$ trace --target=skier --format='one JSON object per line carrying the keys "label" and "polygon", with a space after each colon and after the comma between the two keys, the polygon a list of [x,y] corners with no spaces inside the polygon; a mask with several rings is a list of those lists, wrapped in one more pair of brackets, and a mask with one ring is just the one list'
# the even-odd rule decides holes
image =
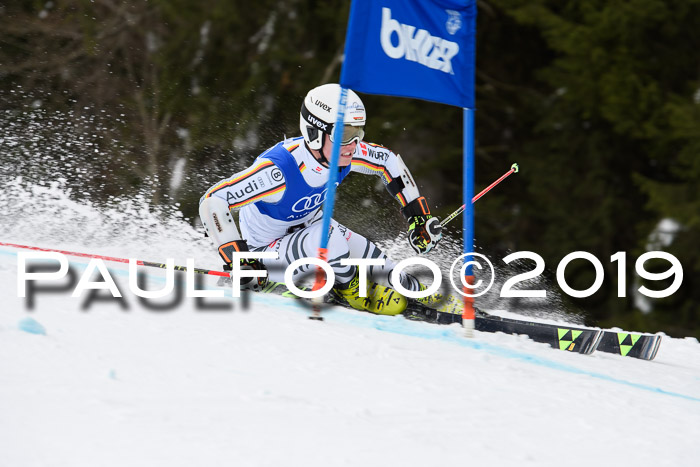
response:
{"label": "skier", "polygon": [[[325,199],[333,141],[332,136],[341,89],[338,84],[325,84],[309,91],[301,106],[300,129],[303,136],[284,140],[258,156],[250,167],[213,185],[200,200],[199,213],[205,228],[225,263],[224,269],[229,271],[233,252],[250,251],[278,252],[279,260],[241,260],[241,268],[268,269],[271,280],[282,281],[281,274],[288,265],[299,258],[315,257],[322,232],[322,205]],[[366,116],[364,105],[355,92],[348,90],[347,102],[340,151],[338,184],[352,172],[379,176],[390,194],[397,200],[408,223],[408,240],[417,254],[424,254],[434,248],[441,239],[441,227],[437,218],[431,215],[425,198],[421,196],[412,176],[399,155],[380,145],[363,141]],[[391,288],[376,282],[384,277],[391,286],[389,275],[395,264],[369,240],[332,220],[328,243],[328,263],[335,274],[334,291],[354,308],[380,314],[395,315],[406,309],[406,299]],[[384,267],[369,267],[368,297],[360,297],[358,267],[340,264],[343,258],[381,258],[386,261]],[[401,271],[401,285],[412,292],[426,289],[413,275]],[[418,300],[429,306],[443,299],[439,293]],[[249,281],[248,288],[264,287],[264,279]],[[232,211],[239,211],[240,233],[233,219]],[[294,273],[304,273],[304,267]],[[308,265],[307,271],[316,266]]]}

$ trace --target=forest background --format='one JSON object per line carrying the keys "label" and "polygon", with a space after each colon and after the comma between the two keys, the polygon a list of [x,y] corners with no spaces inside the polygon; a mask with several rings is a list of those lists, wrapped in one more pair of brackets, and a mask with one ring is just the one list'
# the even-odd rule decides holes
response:
{"label": "forest background", "polygon": [[[476,242],[478,250],[498,259],[514,251],[532,250],[544,258],[550,280],[561,258],[575,250],[592,252],[605,266],[605,286],[590,298],[566,301],[573,310],[584,310],[587,324],[700,337],[699,287],[700,278],[700,0],[484,0],[478,2],[477,45],[476,188],[481,189],[518,162],[523,170],[476,203]],[[298,136],[298,110],[309,88],[339,79],[350,2],[337,0],[209,0],[54,0],[0,0],[0,180],[58,181],[72,190],[72,197],[110,205],[135,195],[146,199],[152,207],[180,210],[188,221],[196,223],[198,199],[211,184],[247,166],[262,151],[286,136]],[[461,205],[462,109],[417,100],[361,95],[368,110],[367,140],[388,146],[405,159],[437,214],[443,216]],[[361,232],[392,236],[405,228],[404,221],[380,184],[357,177],[340,190],[336,217]],[[682,288],[669,298],[640,301],[631,290],[642,284],[634,270],[635,259],[648,250],[667,250],[681,261],[685,274]],[[566,270],[570,286],[585,290],[593,281],[593,267],[579,262]],[[618,264],[609,260],[618,251],[627,252],[627,297],[617,297]],[[646,269],[664,271],[668,262],[646,263]],[[370,212],[356,202],[359,196],[378,207]],[[459,220],[449,234],[459,238]]]}

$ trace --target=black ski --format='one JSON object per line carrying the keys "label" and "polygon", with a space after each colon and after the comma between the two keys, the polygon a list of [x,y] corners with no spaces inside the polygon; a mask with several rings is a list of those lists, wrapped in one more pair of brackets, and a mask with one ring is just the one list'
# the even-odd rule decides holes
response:
{"label": "black ski", "polygon": [[497,317],[480,313],[475,319],[475,330],[490,332],[502,332],[510,334],[525,334],[535,341],[549,344],[550,346],[563,350],[585,354],[590,354],[597,349],[603,333],[599,330],[548,324]]}
{"label": "black ski", "polygon": [[[512,334],[525,334],[535,341],[548,343],[553,347],[589,354],[596,350],[598,351],[647,360],[656,358],[662,337],[658,335],[610,331],[602,331],[586,328],[570,327],[497,317],[483,312],[477,311],[475,322],[475,328],[480,331],[491,332],[502,332]],[[461,315],[431,310],[412,309],[410,307],[405,313],[416,315],[414,319],[420,319],[421,315],[425,315],[424,321],[434,322],[440,324],[462,323]]]}
{"label": "black ski", "polygon": [[[563,350],[585,354],[590,354],[596,350],[602,336],[602,331],[599,330],[541,323],[523,320],[499,317],[477,310],[475,321],[475,329],[484,332],[501,332],[507,334],[519,334],[526,335],[534,341],[548,344],[552,347]],[[404,313],[409,319],[416,319],[441,324],[462,323],[461,314],[443,312],[429,309],[421,309],[422,305],[412,302]]]}
{"label": "black ski", "polygon": [[630,333],[622,331],[604,331],[603,335],[597,350],[604,352],[616,354],[624,356],[647,360],[651,360],[655,358],[658,352],[662,337],[661,335]]}

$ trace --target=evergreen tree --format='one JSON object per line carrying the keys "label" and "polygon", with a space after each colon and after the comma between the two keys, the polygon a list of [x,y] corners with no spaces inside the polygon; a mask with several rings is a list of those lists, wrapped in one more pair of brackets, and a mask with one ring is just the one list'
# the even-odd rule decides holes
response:
{"label": "evergreen tree", "polygon": [[[615,266],[608,259],[617,251],[626,251],[634,255],[628,260],[629,276],[633,275],[634,258],[646,250],[649,235],[661,218],[679,216],[675,211],[689,212],[693,208],[671,208],[672,199],[653,192],[673,179],[682,184],[688,202],[690,172],[680,168],[697,146],[696,131],[691,130],[694,110],[692,98],[698,83],[697,64],[688,59],[700,45],[699,21],[700,2],[643,0],[623,1],[547,1],[498,0],[499,4],[521,23],[536,26],[556,56],[552,62],[538,71],[539,78],[550,87],[550,95],[531,110],[538,115],[537,137],[523,147],[523,165],[527,170],[529,203],[523,205],[523,235],[520,249],[538,249],[552,266],[572,250],[586,250],[596,255],[606,267],[607,277],[616,278]],[[615,296],[616,287],[608,287],[605,295],[586,302],[595,322],[610,323],[609,318],[635,320],[646,328],[659,328],[658,312],[643,317],[634,311],[633,299],[622,300]],[[585,288],[593,282],[590,274],[583,273],[571,279]],[[689,324],[697,322],[697,311],[693,319],[682,318]]]}

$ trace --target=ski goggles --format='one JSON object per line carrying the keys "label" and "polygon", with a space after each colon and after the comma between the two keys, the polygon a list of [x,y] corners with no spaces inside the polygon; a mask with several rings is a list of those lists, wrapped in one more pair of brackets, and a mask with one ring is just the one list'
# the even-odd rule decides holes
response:
{"label": "ski goggles", "polygon": [[[364,126],[343,125],[343,133],[341,139],[341,144],[342,146],[350,144],[354,141],[358,143],[363,140],[364,136]],[[333,131],[330,135],[330,141],[334,143],[333,135]]]}

